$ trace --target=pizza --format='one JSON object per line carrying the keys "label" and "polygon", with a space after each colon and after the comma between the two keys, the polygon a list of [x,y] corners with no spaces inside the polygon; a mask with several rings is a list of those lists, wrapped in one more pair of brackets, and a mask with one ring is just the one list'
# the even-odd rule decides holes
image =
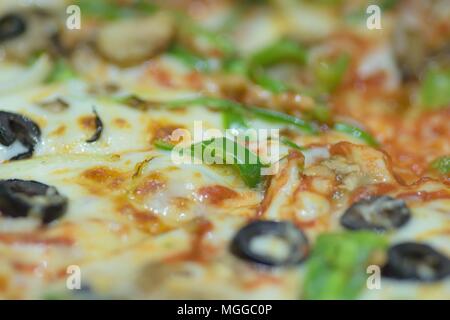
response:
{"label": "pizza", "polygon": [[117,0],[27,1],[2,0],[0,4],[0,299],[450,299],[450,3],[445,0],[312,1],[270,0],[264,1],[198,0],[174,1]]}

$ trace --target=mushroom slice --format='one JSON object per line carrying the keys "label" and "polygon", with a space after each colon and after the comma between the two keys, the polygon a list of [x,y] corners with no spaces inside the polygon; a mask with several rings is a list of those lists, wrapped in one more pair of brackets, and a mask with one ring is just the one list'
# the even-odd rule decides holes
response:
{"label": "mushroom slice", "polygon": [[118,21],[105,25],[99,32],[96,42],[99,52],[105,57],[115,63],[122,65],[130,65],[138,63],[150,58],[158,54],[168,47],[174,34],[175,29],[173,19],[168,15],[163,13],[159,13],[149,17]]}

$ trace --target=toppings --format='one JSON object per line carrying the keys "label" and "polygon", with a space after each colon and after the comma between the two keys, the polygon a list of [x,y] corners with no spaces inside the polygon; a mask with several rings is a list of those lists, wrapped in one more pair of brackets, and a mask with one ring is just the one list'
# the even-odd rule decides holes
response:
{"label": "toppings", "polygon": [[169,54],[183,63],[188,67],[204,72],[210,71],[212,68],[212,63],[206,59],[197,55],[193,53],[181,46],[175,45],[169,49]]}
{"label": "toppings", "polygon": [[49,75],[47,79],[47,82],[52,83],[56,83],[65,81],[71,79],[75,77],[75,73],[72,69],[67,61],[61,58],[54,63],[53,68]]}
{"label": "toppings", "polygon": [[3,216],[11,217],[15,218],[20,217],[37,216],[45,225],[61,217],[66,212],[68,200],[65,196],[61,195],[55,187],[49,186],[39,182],[13,179],[14,180],[0,180],[0,211]]}
{"label": "toppings", "polygon": [[355,203],[345,211],[340,220],[341,223],[345,228],[353,230],[363,229],[378,230],[389,230],[401,227],[408,222],[411,216],[411,212],[404,201],[392,198],[388,196],[376,196],[361,200]]}
{"label": "toppings", "polygon": [[235,53],[234,45],[229,40],[229,39],[216,30],[215,32],[211,31],[196,23],[191,19],[186,16],[179,16],[177,18],[180,22],[180,27],[178,31],[178,39],[177,39],[181,46],[192,52],[194,55],[198,55],[202,57],[208,56],[217,57],[229,57]]}
{"label": "toppings", "polygon": [[270,266],[282,266],[293,265],[299,263],[305,259],[308,253],[308,242],[304,233],[289,222],[263,221],[254,221],[240,229],[234,238],[231,245],[231,250],[233,254],[242,259],[252,262]]}
{"label": "toppings", "polygon": [[250,59],[249,68],[249,76],[253,81],[266,89],[276,93],[288,90],[287,86],[285,83],[268,76],[264,71],[264,68],[277,63],[284,62],[292,62],[299,65],[304,65],[307,60],[307,55],[305,50],[296,43],[288,40],[281,40],[258,52]]}
{"label": "toppings", "polygon": [[97,112],[94,107],[93,112],[95,116],[95,132],[92,136],[92,137],[85,141],[88,143],[91,143],[95,142],[100,139],[101,135],[103,131],[103,123]]}
{"label": "toppings", "polygon": [[[206,107],[218,109],[226,113],[233,112],[233,115],[227,116],[225,117],[232,118],[232,123],[230,119],[224,119],[225,125],[227,126],[239,122],[241,127],[242,127],[245,120],[242,118],[247,116],[267,121],[268,122],[289,125],[297,128],[307,133],[317,133],[317,127],[312,123],[294,116],[273,110],[266,109],[254,106],[247,106],[230,100],[211,97],[199,97],[195,98],[182,99],[162,102],[159,103],[171,108],[177,108],[191,106],[206,106]],[[153,103],[142,101],[141,99],[133,97],[131,101],[140,106],[145,104],[150,105]],[[130,98],[127,98],[127,102],[131,105]]]}
{"label": "toppings", "polygon": [[215,205],[219,205],[228,200],[238,198],[239,194],[235,191],[231,189],[224,186],[218,185],[212,185],[203,187],[198,190],[199,195],[201,200]]}
{"label": "toppings", "polygon": [[[224,1],[186,5],[186,13],[171,10],[155,13],[146,0],[78,0],[84,20],[80,31],[64,28],[63,16],[41,28],[37,26],[51,12],[32,8],[20,15],[0,16],[0,44],[6,47],[1,68],[0,100],[11,110],[28,110],[23,115],[0,111],[0,154],[12,160],[31,157],[35,149],[35,159],[1,164],[0,177],[22,177],[61,182],[61,191],[70,191],[81,214],[69,224],[59,223],[28,233],[33,227],[54,221],[66,213],[68,199],[55,188],[36,181],[0,180],[0,240],[14,259],[16,245],[75,244],[83,262],[124,251],[133,265],[132,274],[151,260],[141,281],[144,293],[157,297],[199,287],[205,292],[214,287],[221,293],[293,298],[292,276],[301,276],[302,299],[358,298],[369,276],[367,266],[379,265],[387,278],[436,281],[448,275],[448,257],[421,243],[392,246],[386,266],[384,258],[389,242],[407,237],[437,244],[446,235],[449,159],[446,141],[448,93],[447,69],[435,66],[422,76],[422,67],[414,81],[400,87],[396,64],[392,61],[388,40],[397,12],[393,12],[376,40],[337,22],[335,33],[318,31],[326,37],[293,37],[290,20],[300,11],[292,0],[280,16],[279,6],[251,8]],[[32,258],[20,262],[30,275],[44,272],[49,285],[64,276],[64,266],[52,265],[48,268]],[[324,8],[323,20],[333,19],[352,7]],[[398,295],[388,282],[379,293],[383,298]],[[223,28],[237,9],[233,30]],[[50,246],[47,256],[67,262]],[[122,285],[109,287],[117,297],[123,295]],[[318,9],[308,1],[305,16]],[[139,295],[139,285],[131,284],[131,294]],[[392,88],[383,85],[386,79],[395,80]],[[439,283],[436,296],[447,289]],[[378,148],[383,141],[389,154]],[[390,156],[404,164],[391,163]],[[101,242],[101,247],[92,246],[93,241]],[[17,55],[25,44],[24,56]],[[17,95],[15,89],[27,89]],[[40,164],[45,170],[35,172]],[[397,199],[384,195],[394,193]]]}
{"label": "toppings", "polygon": [[341,82],[348,67],[350,60],[349,56],[345,54],[341,54],[335,61],[320,61],[315,68],[315,75],[321,87],[327,92],[332,92]]}
{"label": "toppings", "polygon": [[27,26],[25,19],[21,15],[15,14],[8,14],[0,18],[0,43],[18,37],[26,32]]}
{"label": "toppings", "polygon": [[174,34],[174,23],[170,16],[163,14],[156,14],[149,17],[113,22],[104,26],[100,31],[96,42],[98,50],[108,59],[116,63],[123,65],[127,65],[139,63],[156,55],[165,50],[169,45]]}
{"label": "toppings", "polygon": [[255,107],[248,107],[251,113],[258,118],[271,122],[284,124],[291,125],[307,133],[317,133],[317,130],[315,126],[307,121],[301,119],[284,113],[272,110]]}
{"label": "toppings", "polygon": [[450,275],[450,262],[449,258],[440,253],[428,245],[419,243],[408,242],[395,245],[390,248],[388,252],[388,261],[383,270],[383,275],[387,277],[403,280],[432,281],[440,280]]}
{"label": "toppings", "polygon": [[366,282],[367,278],[366,269],[368,265],[375,263],[376,253],[384,249],[386,245],[384,238],[379,235],[369,232],[362,231],[358,232],[350,232],[334,234],[323,234],[318,237],[309,259],[306,265],[307,270],[304,281],[304,298],[309,299],[352,299],[356,298]]}
{"label": "toppings", "polygon": [[255,187],[262,181],[261,172],[263,165],[259,157],[251,151],[242,145],[234,141],[227,138],[214,138],[193,145],[186,151],[190,151],[190,155],[203,161],[208,164],[232,164],[238,171],[245,184],[250,187]]}
{"label": "toppings", "polygon": [[18,114],[2,111],[0,111],[0,143],[5,146],[9,147],[16,141],[20,142],[27,150],[24,152],[14,156],[8,160],[19,160],[29,158],[33,155],[35,145],[39,142],[41,135],[40,129],[38,125],[27,117]]}
{"label": "toppings", "polygon": [[438,68],[434,67],[429,69],[425,75],[420,92],[421,103],[425,107],[429,109],[435,109],[450,106],[450,69],[443,67]]}
{"label": "toppings", "polygon": [[450,156],[443,156],[438,158],[431,163],[431,167],[436,170],[441,174],[443,175],[447,175],[450,174]]}
{"label": "toppings", "polygon": [[250,128],[246,120],[244,115],[241,112],[230,107],[228,110],[223,112],[223,125],[225,129],[245,130]]}
{"label": "toppings", "polygon": [[174,145],[161,139],[157,139],[153,141],[154,146],[159,149],[161,150],[170,151],[174,149]]}
{"label": "toppings", "polygon": [[370,135],[370,134],[359,128],[348,124],[342,123],[336,123],[334,126],[334,130],[353,136],[353,137],[361,140],[367,144],[372,147],[376,147],[379,145],[375,138]]}

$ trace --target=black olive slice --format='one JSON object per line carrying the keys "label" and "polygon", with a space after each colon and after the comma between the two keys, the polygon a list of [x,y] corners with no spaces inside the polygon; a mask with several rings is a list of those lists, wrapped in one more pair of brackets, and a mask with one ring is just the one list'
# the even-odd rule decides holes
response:
{"label": "black olive slice", "polygon": [[3,216],[12,217],[19,217],[38,216],[45,225],[59,218],[66,212],[68,201],[66,197],[60,194],[56,188],[39,182],[14,179],[9,180],[0,180],[0,212]]}
{"label": "black olive slice", "polygon": [[26,152],[19,154],[8,160],[19,160],[29,158],[33,155],[35,145],[39,142],[41,135],[40,127],[30,119],[22,115],[3,111],[0,111],[0,143],[5,146],[10,146],[17,140],[21,142],[27,149]]}
{"label": "black olive slice", "polygon": [[404,201],[387,196],[375,196],[361,200],[355,203],[348,208],[341,217],[340,221],[342,226],[348,229],[354,230],[365,229],[381,231],[389,230],[401,227],[408,222],[411,216],[411,212]]}
{"label": "black olive slice", "polygon": [[450,262],[449,258],[440,253],[430,246],[422,243],[407,242],[393,245],[388,252],[388,260],[382,271],[382,275],[391,278],[409,280],[414,280],[428,282],[440,280],[450,275]]}
{"label": "black olive slice", "polygon": [[95,142],[99,140],[103,131],[103,123],[96,110],[94,109],[93,108],[93,112],[95,116],[95,122],[96,128],[95,132],[92,137],[85,141],[88,143],[92,143]]}
{"label": "black olive slice", "polygon": [[[297,228],[290,222],[264,221],[261,220],[252,222],[240,229],[234,238],[231,244],[231,252],[239,258],[253,262],[269,266],[280,266],[297,264],[304,260],[307,255],[309,246],[307,239],[303,232]],[[288,251],[286,257],[276,257],[272,255],[260,252],[256,252],[252,244],[254,240],[261,237],[274,237],[281,240],[286,244]]]}
{"label": "black olive slice", "polygon": [[13,39],[21,35],[26,32],[27,26],[24,18],[20,15],[11,13],[4,16],[0,18],[0,42]]}

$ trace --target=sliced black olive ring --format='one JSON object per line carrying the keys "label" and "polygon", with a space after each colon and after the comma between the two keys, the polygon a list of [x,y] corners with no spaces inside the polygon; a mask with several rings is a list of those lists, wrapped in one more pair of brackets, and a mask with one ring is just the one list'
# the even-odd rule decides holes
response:
{"label": "sliced black olive ring", "polygon": [[0,42],[10,40],[20,36],[27,31],[27,26],[24,18],[20,15],[11,13],[4,16],[0,18]]}
{"label": "sliced black olive ring", "polygon": [[92,136],[92,137],[85,141],[88,143],[92,143],[95,142],[99,140],[102,134],[104,127],[103,123],[100,117],[95,108],[94,107],[93,111],[95,118],[95,125],[96,127],[95,132]]}
{"label": "sliced black olive ring", "polygon": [[353,230],[364,229],[382,231],[389,230],[401,227],[408,222],[411,216],[411,212],[404,201],[387,196],[374,196],[369,198],[361,200],[353,204],[345,211],[340,220],[342,226],[348,229]]}
{"label": "sliced black olive ring", "polygon": [[14,218],[19,217],[37,216],[45,225],[61,217],[67,211],[68,200],[65,196],[61,195],[56,188],[39,182],[14,179],[9,180],[0,180],[0,211],[1,215]]}
{"label": "sliced black olive ring", "polygon": [[397,279],[412,280],[428,282],[440,280],[450,275],[450,262],[449,258],[437,251],[429,245],[411,242],[406,242],[392,246],[388,252],[388,260],[382,271],[383,276]]}
{"label": "sliced black olive ring", "polygon": [[0,143],[5,146],[9,146],[18,140],[27,148],[26,152],[17,155],[7,160],[19,160],[29,158],[33,155],[35,145],[39,142],[41,135],[40,127],[30,119],[22,115],[3,111],[0,111]]}
{"label": "sliced black olive ring", "polygon": [[[252,222],[240,229],[232,241],[231,246],[231,252],[239,258],[253,262],[269,266],[276,266],[291,265],[299,263],[304,260],[307,255],[309,247],[307,239],[303,232],[297,228],[290,222],[261,221]],[[286,257],[280,259],[263,253],[256,252],[252,247],[252,241],[257,238],[269,236],[278,238],[286,243],[288,249],[288,253]]]}

